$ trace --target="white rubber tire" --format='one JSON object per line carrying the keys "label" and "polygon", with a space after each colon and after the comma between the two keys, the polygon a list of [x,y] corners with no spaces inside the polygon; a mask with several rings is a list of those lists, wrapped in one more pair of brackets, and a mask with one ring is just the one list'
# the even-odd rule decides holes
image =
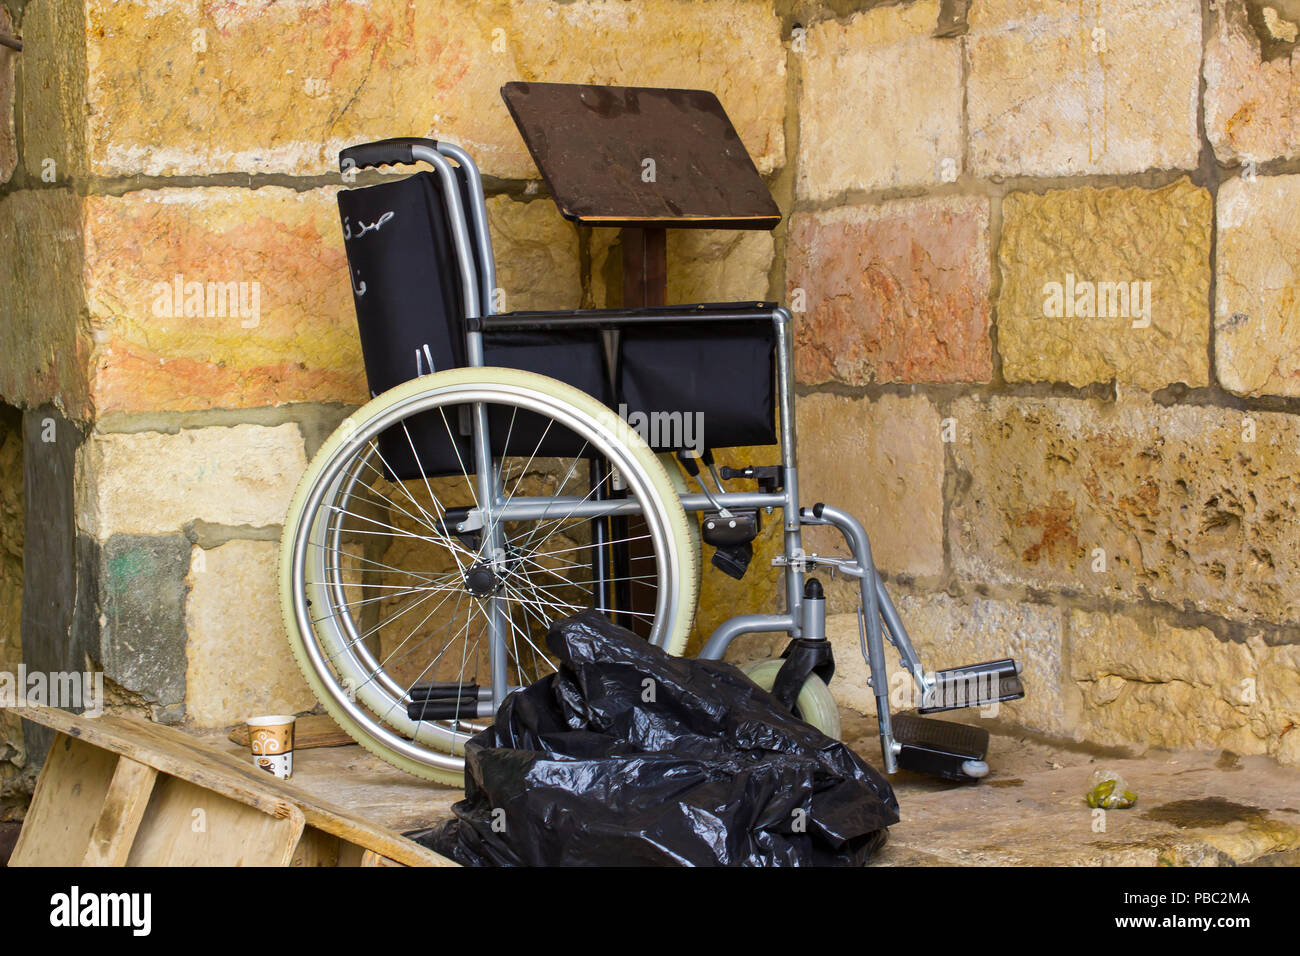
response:
{"label": "white rubber tire", "polygon": [[[697,599],[702,589],[703,562],[702,557],[702,542],[698,514],[687,513],[689,546],[695,571],[695,591]],[[659,453],[658,457],[673,486],[679,495],[690,493],[691,489],[673,453]]]}
{"label": "white rubber tire", "polygon": [[[370,733],[344,709],[313,664],[298,624],[295,602],[294,553],[308,498],[341,445],[378,415],[429,390],[461,386],[499,387],[532,390],[566,405],[584,419],[600,426],[612,412],[594,397],[554,379],[518,369],[485,367],[448,370],[411,380],[372,399],[342,422],[323,444],[302,475],[286,517],[281,542],[279,575],[282,612],[290,646],[309,687],[340,727],[358,743],[388,763],[415,776],[454,786],[463,786],[463,758],[459,758],[460,768],[428,765],[399,752]],[[622,429],[616,438],[646,478],[665,519],[666,533],[678,558],[674,580],[677,612],[656,643],[676,656],[684,650],[694,618],[700,579],[698,533],[678,500],[680,482],[674,482],[654,452],[630,429]]]}
{"label": "white rubber tire", "polygon": [[[800,717],[827,736],[837,740],[841,737],[841,726],[839,710],[833,696],[823,680],[817,674],[810,674],[799,693],[796,704]],[[785,661],[779,658],[760,661],[745,665],[742,669],[751,680],[765,691],[771,691],[780,670]]]}

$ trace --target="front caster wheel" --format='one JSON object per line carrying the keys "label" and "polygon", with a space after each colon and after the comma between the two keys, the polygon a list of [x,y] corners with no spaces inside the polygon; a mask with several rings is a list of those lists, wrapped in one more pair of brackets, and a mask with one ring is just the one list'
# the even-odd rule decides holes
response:
{"label": "front caster wheel", "polygon": [[[827,736],[839,740],[841,733],[839,710],[833,696],[823,680],[815,674],[810,674],[800,691],[795,704],[795,715],[813,726]],[[765,691],[770,691],[785,660],[777,658],[747,664],[742,669],[751,680]]]}

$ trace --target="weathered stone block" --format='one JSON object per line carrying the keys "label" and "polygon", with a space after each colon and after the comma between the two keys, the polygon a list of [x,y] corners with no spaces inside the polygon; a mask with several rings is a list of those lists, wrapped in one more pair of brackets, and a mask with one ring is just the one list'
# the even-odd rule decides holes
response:
{"label": "weathered stone block", "polygon": [[95,403],[99,412],[251,407],[295,401],[363,401],[367,396],[334,189],[297,192],[280,186],[255,189],[223,188],[142,190],[119,197],[91,197],[86,200],[86,292],[96,344],[92,374]]}
{"label": "weathered stone block", "polygon": [[779,21],[770,5],[736,0],[706,5],[667,0],[635,4],[590,0],[559,5],[541,0],[474,2],[459,0],[416,8],[401,0],[378,0],[365,4],[311,3],[197,6],[183,3],[116,3],[94,0],[87,13],[90,168],[100,175],[175,175],[235,171],[316,174],[332,172],[341,147],[394,135],[429,135],[463,144],[489,174],[513,179],[537,175],[497,90],[506,81],[524,79],[700,88],[716,91],[760,167],[770,171],[783,157],[784,60]]}
{"label": "weathered stone block", "polygon": [[878,382],[984,382],[991,378],[989,228],[988,202],[977,197],[895,201],[872,207],[846,207],[794,216],[790,227],[787,299],[796,313],[796,368],[799,381],[815,383],[835,381],[856,385]]}
{"label": "weathered stone block", "polygon": [[306,461],[301,433],[295,424],[272,426],[244,425],[187,429],[178,432],[96,433],[83,449],[79,470],[81,527],[102,540],[117,534],[161,534],[173,532],[196,520],[222,525],[268,526],[281,524]]}
{"label": "weathered stone block", "polygon": [[235,539],[210,550],[193,548],[187,580],[190,590],[184,613],[187,630],[186,709],[188,718],[199,727],[225,727],[259,714],[303,712],[315,706],[315,700],[296,665],[284,635],[278,591],[278,543]]}
{"label": "weathered stone block", "polygon": [[1088,739],[1101,744],[1130,744],[1183,748],[1221,748],[1243,754],[1278,753],[1284,736],[1300,719],[1300,646],[1268,646],[1257,636],[1243,643],[1222,641],[1207,628],[1178,628],[1156,617],[1076,611],[1069,612],[1070,672],[1082,695],[1081,732]]}
{"label": "weathered stone block", "polygon": [[673,303],[762,301],[768,298],[768,274],[773,264],[774,244],[772,234],[764,231],[733,231],[682,229],[669,231],[667,242],[668,276],[668,301]]}
{"label": "weathered stone block", "polygon": [[5,250],[5,273],[0,292],[0,398],[12,404],[30,407],[51,403],[73,417],[83,418],[88,412],[87,361],[90,346],[82,330],[84,303],[77,279],[82,275],[82,223],[78,199],[70,189],[23,190],[0,198],[0,244]]}
{"label": "weathered stone block", "polygon": [[[251,407],[300,401],[361,403],[367,394],[334,188],[299,193],[279,186],[250,190],[224,187],[156,190],[87,199],[87,290],[95,336],[94,395],[99,412]],[[518,203],[500,195],[489,201],[489,217],[507,308],[557,308],[577,306],[581,296],[576,230],[561,218],[551,202]]]}
{"label": "weathered stone block", "polygon": [[23,439],[21,413],[15,408],[0,408],[0,479],[0,552],[0,671],[8,669],[21,660],[20,624],[23,577],[22,571],[25,535]]}
{"label": "weathered stone block", "polygon": [[957,574],[973,582],[1012,584],[1125,600],[1151,599],[1237,619],[1292,624],[1300,621],[1300,594],[1293,585],[1300,571],[1300,543],[1293,532],[1300,478],[1300,424],[1290,415],[1188,406],[1164,407],[1138,401],[1128,404],[1000,397],[959,400],[952,410],[959,430],[954,449],[958,475],[949,517],[950,556]]}
{"label": "weathered stone block", "polygon": [[1052,191],[1043,194],[1013,193],[1004,199],[1002,236],[999,251],[1002,285],[998,303],[998,343],[1008,381],[1064,381],[1076,386],[1113,380],[1140,388],[1156,389],[1177,381],[1200,387],[1208,383],[1208,325],[1205,315],[1210,283],[1211,200],[1208,192],[1183,180],[1154,191],[1138,187]]}
{"label": "weathered stone block", "polygon": [[[0,184],[8,182],[16,168],[18,159],[14,120],[15,106],[15,70],[18,54],[7,47],[0,47]],[[11,37],[15,34],[11,17],[6,9],[0,8],[0,33]]]}
{"label": "weathered stone block", "polygon": [[[30,671],[79,673],[100,659],[99,634],[101,627],[100,551],[96,542],[76,532],[76,465],[84,437],[80,428],[49,405],[23,411],[23,486],[25,521],[22,561],[22,607],[21,638],[23,661]],[[55,734],[28,721],[23,730],[28,753],[41,760]]]}
{"label": "weathered stone block", "polygon": [[[1078,694],[1065,675],[1063,661],[1063,611],[1050,606],[976,598],[959,599],[939,592],[921,595],[894,594],[899,613],[926,670],[937,670],[1012,657],[1021,664],[1026,698],[959,712],[953,716],[980,715],[1042,733],[1068,737],[1073,733]],[[836,673],[830,686],[840,704],[869,715],[876,713],[873,692],[866,682],[869,672],[861,651],[856,614],[836,614],[828,618],[827,631],[835,649]],[[915,683],[899,663],[897,653],[887,646],[892,709],[913,709],[917,704]]]}
{"label": "weathered stone block", "polygon": [[[926,398],[885,395],[874,401],[827,394],[801,396],[797,403],[801,501],[810,504],[823,500],[855,515],[869,531],[875,563],[885,571],[922,576],[939,574],[943,567],[943,509],[944,451],[939,414]],[[804,549],[824,553],[845,554],[842,535],[830,528],[806,528]]]}
{"label": "weathered stone block", "polygon": [[1234,179],[1221,185],[1217,202],[1217,225],[1215,345],[1217,375],[1225,388],[1242,395],[1274,394],[1292,396],[1300,395],[1300,224],[1294,212],[1300,200],[1300,175],[1263,177],[1250,181]]}
{"label": "weathered stone block", "polygon": [[[22,28],[24,51],[19,56],[22,62],[23,161],[27,174],[44,182],[66,182],[70,177],[84,174],[86,166],[87,78],[86,4],[80,0],[33,0],[23,6]],[[147,111],[147,106],[139,104],[138,109]]]}
{"label": "weathered stone block", "polygon": [[550,199],[524,203],[515,201],[506,196],[493,196],[487,203],[497,271],[497,286],[505,292],[504,311],[527,309],[571,309],[580,306],[582,291],[577,232],[574,226],[563,219]]}
{"label": "weathered stone block", "polygon": [[[771,5],[751,0],[724,0],[706,5],[684,0],[655,0],[634,4],[595,0],[558,4],[543,0],[528,0],[509,4],[508,42],[519,46],[510,79],[533,79],[554,82],[654,86],[708,90],[716,94],[760,172],[770,172],[784,163],[785,69],[786,53],[780,37],[780,21]],[[512,151],[519,138],[511,123],[505,141]],[[481,101],[470,101],[467,111],[482,112]],[[532,176],[532,163],[524,163],[522,175]]]}
{"label": "weathered stone block", "polygon": [[[769,274],[774,258],[774,240],[769,232],[683,229],[669,230],[667,239],[668,303],[682,303],[764,300],[768,298]],[[590,304],[595,307],[613,307],[622,303],[622,251],[620,230],[597,228],[590,231],[589,250],[591,265],[589,286]]]}
{"label": "weathered stone block", "polygon": [[844,22],[828,19],[811,26],[796,53],[803,74],[798,106],[800,127],[797,190],[801,198],[826,199],[852,189],[879,189],[932,184],[957,179],[962,165],[962,73],[960,40],[932,38],[941,5],[935,0],[869,9]]}
{"label": "weathered stone block", "polygon": [[1201,47],[1201,8],[1199,0],[1109,0],[1083,5],[1067,0],[1043,0],[1027,7],[1021,0],[980,0],[972,5],[969,16],[967,101],[971,167],[978,176],[1052,176],[1132,173],[1151,168],[1193,169],[1198,163],[1197,117]]}
{"label": "weathered stone block", "polygon": [[1264,56],[1262,38],[1249,22],[1246,3],[1241,0],[1221,0],[1210,7],[1211,29],[1204,56],[1206,133],[1220,162],[1257,162],[1300,156],[1300,59],[1294,52],[1294,34],[1291,38],[1291,52],[1273,57]]}
{"label": "weathered stone block", "polygon": [[188,568],[189,544],[183,535],[154,536],[116,533],[104,541],[100,553],[100,657],[106,678],[161,710],[178,707],[186,698],[185,576]]}

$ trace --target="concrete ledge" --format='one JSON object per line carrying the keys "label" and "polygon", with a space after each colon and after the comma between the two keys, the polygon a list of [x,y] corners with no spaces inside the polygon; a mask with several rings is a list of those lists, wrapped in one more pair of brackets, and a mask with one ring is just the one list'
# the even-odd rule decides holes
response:
{"label": "concrete ledge", "polygon": [[[1150,751],[1140,756],[1113,756],[1115,750],[1068,750],[1023,738],[993,736],[990,749],[991,774],[977,785],[952,784],[904,772],[890,779],[900,802],[901,818],[876,862],[888,866],[1195,866],[1263,865],[1293,858],[1300,845],[1300,770],[1283,767],[1266,757],[1238,757],[1227,752]],[[1098,769],[1118,771],[1139,794],[1134,808],[1100,813],[1087,807],[1084,796],[1091,775]],[[873,765],[881,763],[875,721],[844,710],[844,738]]]}

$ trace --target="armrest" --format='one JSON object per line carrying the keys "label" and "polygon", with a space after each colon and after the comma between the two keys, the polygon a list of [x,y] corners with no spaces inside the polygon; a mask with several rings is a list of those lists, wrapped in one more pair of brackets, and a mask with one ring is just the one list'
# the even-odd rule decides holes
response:
{"label": "armrest", "polygon": [[634,325],[678,323],[772,320],[779,307],[773,302],[742,302],[660,306],[631,309],[601,309],[546,311],[520,311],[468,319],[469,331],[512,331],[581,328],[618,329]]}

